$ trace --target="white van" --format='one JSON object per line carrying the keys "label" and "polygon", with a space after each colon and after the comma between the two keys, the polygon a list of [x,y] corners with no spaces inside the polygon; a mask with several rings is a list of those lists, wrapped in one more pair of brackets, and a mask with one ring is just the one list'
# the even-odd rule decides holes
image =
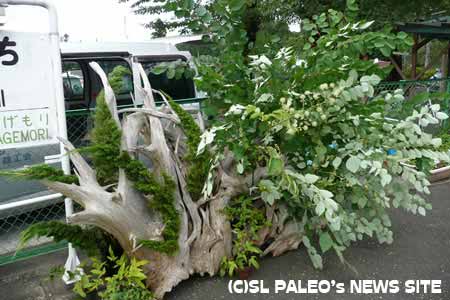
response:
{"label": "white van", "polygon": [[[194,99],[197,95],[193,80],[184,78],[178,79],[168,79],[165,74],[157,75],[151,73],[152,67],[158,63],[179,60],[188,61],[191,57],[190,52],[179,51],[172,44],[147,42],[145,43],[61,43],[61,50],[63,68],[62,73],[67,114],[67,123],[69,140],[76,146],[82,146],[88,143],[88,133],[92,126],[92,121],[90,117],[90,110],[95,108],[96,97],[103,88],[99,76],[87,65],[93,61],[97,62],[107,74],[120,65],[130,69],[130,75],[125,76],[123,89],[117,97],[118,106],[134,104],[142,104],[143,100],[135,87],[141,81],[133,62],[138,62],[142,64],[154,90],[162,90],[176,100],[187,99]],[[59,153],[59,148],[56,144],[51,146],[14,149],[0,151],[0,170],[20,168],[25,165],[31,165],[45,163],[47,158]],[[8,203],[40,196],[44,196],[50,193],[47,189],[37,182],[28,181],[24,182],[10,180],[0,176],[0,204]],[[9,216],[48,206],[56,202],[45,202],[21,208],[19,212],[0,212],[0,220]],[[155,95],[157,102],[159,96]]]}
{"label": "white van", "polygon": [[99,78],[89,66],[89,62],[94,61],[98,63],[107,74],[119,65],[129,68],[131,75],[124,77],[124,88],[117,97],[118,105],[128,105],[133,104],[131,94],[134,97],[136,104],[141,104],[143,100],[136,91],[135,87],[139,82],[139,75],[133,68],[133,63],[138,62],[142,64],[148,76],[153,89],[164,91],[176,100],[196,98],[196,92],[193,80],[184,78],[178,79],[168,79],[165,74],[156,75],[151,73],[151,69],[158,63],[174,61],[178,60],[189,61],[191,57],[190,52],[178,51],[176,47],[168,43],[144,42],[146,43],[62,43],[61,47],[63,63],[63,73],[71,73],[81,77],[81,81],[84,82],[83,91],[70,91],[70,87],[65,94],[66,106],[67,110],[90,108],[95,107],[95,99],[102,88],[101,83]]}

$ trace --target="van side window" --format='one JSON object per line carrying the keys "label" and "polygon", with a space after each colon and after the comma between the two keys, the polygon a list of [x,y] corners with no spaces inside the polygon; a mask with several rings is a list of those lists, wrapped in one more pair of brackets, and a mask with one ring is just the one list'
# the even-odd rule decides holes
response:
{"label": "van side window", "polygon": [[123,76],[122,80],[123,84],[121,89],[116,97],[119,105],[123,105],[132,104],[132,100],[131,96],[134,92],[133,80],[131,68],[127,62],[123,60],[118,59],[116,60],[100,60],[96,62],[102,67],[106,74],[110,74],[117,66],[122,66],[129,69],[130,73]]}
{"label": "van side window", "polygon": [[[176,100],[181,99],[195,98],[195,92],[194,83],[192,79],[186,79],[184,76],[180,79],[168,79],[165,73],[158,75],[152,73],[151,71],[154,66],[158,64],[163,61],[153,61],[149,62],[143,62],[142,64],[151,84],[152,88],[156,90],[162,90]],[[161,101],[161,96],[154,94],[156,101]]]}
{"label": "van side window", "polygon": [[64,93],[64,97],[66,101],[79,100],[84,100],[84,76],[82,71],[81,66],[78,62],[64,61],[63,64],[63,69],[62,73]]}

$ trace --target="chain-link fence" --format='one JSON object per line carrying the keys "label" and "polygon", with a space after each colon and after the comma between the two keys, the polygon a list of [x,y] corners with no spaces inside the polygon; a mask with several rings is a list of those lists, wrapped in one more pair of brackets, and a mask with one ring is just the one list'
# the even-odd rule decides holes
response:
{"label": "chain-link fence", "polygon": [[[27,181],[10,178],[0,177],[0,265],[4,262],[5,258],[4,256],[15,252],[19,241],[19,234],[30,225],[40,221],[59,219],[64,219],[64,204],[60,195],[55,195],[38,182],[34,181]],[[51,163],[52,157],[58,155],[60,150],[58,144],[44,146],[3,150],[0,151],[0,171],[22,168],[25,166],[46,163]],[[42,243],[49,242],[44,240],[39,241],[35,240],[30,243],[31,247]]]}
{"label": "chain-link fence", "polygon": [[[386,92],[390,92],[392,93],[397,90],[402,90],[405,97],[406,101],[422,93],[427,93],[431,95],[435,95],[440,94],[439,99],[441,105],[441,109],[446,112],[450,114],[450,107],[449,103],[450,99],[450,78],[446,78],[444,79],[424,80],[416,81],[408,80],[393,82],[382,82],[377,86],[375,88],[375,95],[379,95]],[[447,121],[444,121],[445,126],[447,126]]]}
{"label": "chain-link fence", "polygon": [[450,79],[446,79],[424,80],[415,81],[411,80],[398,81],[394,82],[381,82],[375,89],[375,95],[385,91],[389,92],[393,92],[396,90],[401,89],[406,97],[409,98],[422,92],[436,93],[439,92],[449,92],[450,84]]}
{"label": "chain-link fence", "polygon": [[[31,225],[39,222],[53,220],[65,220],[65,209],[63,197],[54,194],[37,182],[31,181],[22,181],[1,177],[0,178],[0,265],[24,259],[28,257],[51,252],[65,247],[66,243],[53,243],[48,239],[33,240],[28,244],[26,249],[16,252],[20,237],[20,233]],[[0,171],[16,169],[31,165],[49,163],[54,155],[59,155],[59,144],[50,146],[0,151]],[[93,126],[94,108],[66,111],[68,138],[77,148],[89,145],[90,140],[89,133]],[[188,99],[175,101],[187,107],[198,111],[201,107],[202,98]]]}
{"label": "chain-link fence", "polygon": [[23,251],[15,252],[18,250],[20,233],[31,225],[39,222],[53,220],[64,220],[65,214],[64,202],[62,198],[58,198],[42,203],[40,208],[29,206],[25,206],[12,209],[5,212],[6,216],[3,216],[0,222],[0,265],[8,263],[42,253],[47,253],[54,249],[60,249],[66,246],[66,243],[61,243],[54,245],[49,245],[52,241],[46,238],[34,239],[27,244],[27,248]]}

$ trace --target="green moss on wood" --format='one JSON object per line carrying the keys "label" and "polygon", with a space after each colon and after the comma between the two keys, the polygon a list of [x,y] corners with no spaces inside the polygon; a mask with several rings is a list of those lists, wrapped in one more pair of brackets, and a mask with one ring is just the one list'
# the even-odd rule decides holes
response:
{"label": "green moss on wood", "polygon": [[97,108],[95,114],[94,127],[91,133],[92,139],[92,145],[87,149],[89,153],[96,172],[98,182],[102,185],[107,185],[118,181],[119,162],[121,141],[122,134],[120,129],[113,118],[105,100],[103,90],[97,99]]}
{"label": "green moss on wood", "polygon": [[187,188],[193,200],[197,200],[201,197],[204,184],[206,182],[210,166],[210,154],[206,151],[197,157],[197,151],[201,138],[201,132],[200,128],[193,117],[178,104],[170,99],[169,102],[172,108],[178,115],[181,122],[181,126],[187,137],[188,152],[184,159],[190,163],[186,181],[187,181]]}
{"label": "green moss on wood", "polygon": [[162,235],[165,241],[149,241],[147,240],[141,241],[141,244],[156,251],[172,255],[178,250],[178,239],[180,227],[180,222],[179,215],[176,209],[174,194],[176,186],[172,178],[163,172],[161,182],[147,169],[141,161],[131,158],[128,153],[124,152],[121,156],[121,166],[125,171],[128,178],[134,182],[134,187],[144,195],[151,196],[151,200],[149,203],[149,207],[158,211],[161,215],[165,226]]}
{"label": "green moss on wood", "polygon": [[73,175],[65,175],[63,171],[45,164],[33,166],[22,170],[15,170],[1,171],[0,176],[4,176],[16,179],[23,180],[46,180],[55,182],[59,182],[69,184],[78,184],[78,178]]}
{"label": "green moss on wood", "polygon": [[[122,135],[121,131],[113,117],[109,108],[105,100],[105,95],[103,89],[96,99],[96,109],[94,119],[94,127],[91,133],[92,139],[92,146],[85,149],[90,153],[96,172],[99,183],[103,185],[111,184],[118,181],[118,176],[121,139]],[[123,84],[123,77],[131,72],[123,66],[117,66],[108,76],[108,80],[114,92],[118,94],[122,88]]]}
{"label": "green moss on wood", "polygon": [[87,228],[83,228],[77,225],[69,225],[63,222],[57,221],[49,221],[47,222],[42,222],[34,224],[21,233],[19,249],[21,248],[33,238],[44,237],[53,238],[55,242],[66,241],[71,243],[76,247],[83,249],[88,256],[96,256],[101,254],[101,248],[108,248],[108,242],[104,234],[100,229],[93,227]]}

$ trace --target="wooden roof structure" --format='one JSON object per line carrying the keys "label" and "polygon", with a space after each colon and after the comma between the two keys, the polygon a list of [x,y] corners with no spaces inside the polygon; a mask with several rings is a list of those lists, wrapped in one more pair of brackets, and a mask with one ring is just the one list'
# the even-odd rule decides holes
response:
{"label": "wooden roof structure", "polygon": [[434,39],[448,41],[447,45],[442,50],[442,54],[445,59],[441,63],[442,74],[446,77],[448,76],[450,51],[450,16],[439,16],[429,20],[413,22],[398,23],[397,30],[412,34],[414,39],[414,45],[412,46],[411,57],[411,64],[412,68],[411,77],[413,78],[408,78],[403,74],[401,66],[399,64],[399,60],[391,56],[391,61],[399,74],[404,80],[408,79],[417,80],[431,68],[426,68],[419,74],[417,74],[417,63],[418,51],[424,46]]}
{"label": "wooden roof structure", "polygon": [[415,34],[419,35],[424,38],[429,39],[450,40],[450,16],[445,16],[443,17],[439,17],[429,20],[425,21],[413,22],[402,23],[398,24],[398,29],[407,33]]}

